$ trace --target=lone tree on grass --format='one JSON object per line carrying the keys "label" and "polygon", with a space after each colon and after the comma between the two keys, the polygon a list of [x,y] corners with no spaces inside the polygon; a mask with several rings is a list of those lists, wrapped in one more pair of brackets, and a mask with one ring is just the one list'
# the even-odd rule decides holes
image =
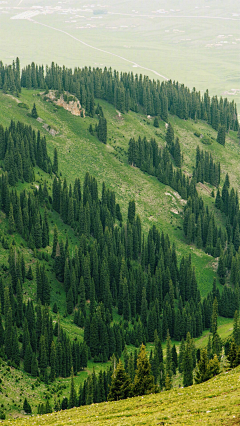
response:
{"label": "lone tree on grass", "polygon": [[24,410],[26,414],[31,414],[32,412],[32,411],[31,407],[26,398],[24,400],[23,406],[23,410]]}
{"label": "lone tree on grass", "polygon": [[38,119],[38,115],[35,103],[34,102],[33,107],[31,113],[32,117],[36,119],[37,117]]}

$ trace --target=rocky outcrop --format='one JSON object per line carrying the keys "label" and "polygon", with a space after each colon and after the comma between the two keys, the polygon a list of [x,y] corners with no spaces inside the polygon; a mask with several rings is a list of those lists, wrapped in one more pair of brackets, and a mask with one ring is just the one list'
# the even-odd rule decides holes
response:
{"label": "rocky outcrop", "polygon": [[[49,93],[45,96],[48,98],[52,101],[57,105],[64,108],[64,109],[68,111],[72,114],[76,116],[81,116],[85,117],[85,111],[81,106],[80,102],[77,98],[72,96],[67,93],[63,94],[61,94],[59,99],[56,96],[56,92],[54,91],[49,91]],[[71,99],[67,101],[65,100],[66,96],[70,98]]]}

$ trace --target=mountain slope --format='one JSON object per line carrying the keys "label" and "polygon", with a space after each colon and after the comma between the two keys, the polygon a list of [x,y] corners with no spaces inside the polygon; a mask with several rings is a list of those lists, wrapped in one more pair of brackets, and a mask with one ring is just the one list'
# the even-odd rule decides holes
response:
{"label": "mountain slope", "polygon": [[19,419],[15,421],[4,421],[3,424],[7,426],[13,425],[20,426],[32,426],[36,423],[38,426],[51,425],[57,426],[84,425],[94,425],[98,426],[107,425],[115,426],[152,425],[194,425],[198,424],[205,425],[239,425],[240,417],[239,393],[240,367],[231,371],[223,373],[211,380],[200,385],[196,385],[186,388],[180,388],[158,394],[132,398],[127,400],[103,403],[69,410],[31,418]]}

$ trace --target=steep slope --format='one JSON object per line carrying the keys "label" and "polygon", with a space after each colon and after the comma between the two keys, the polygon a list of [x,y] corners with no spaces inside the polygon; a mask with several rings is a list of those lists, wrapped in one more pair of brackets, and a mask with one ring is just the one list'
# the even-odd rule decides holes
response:
{"label": "steep slope", "polygon": [[30,426],[36,424],[39,426],[48,425],[61,426],[80,425],[94,425],[98,426],[109,425],[113,426],[154,425],[194,425],[198,424],[207,425],[223,425],[227,426],[239,424],[240,417],[239,396],[239,387],[240,371],[239,367],[231,371],[223,373],[215,378],[200,385],[196,385],[186,388],[180,388],[158,394],[132,398],[123,401],[102,403],[61,412],[29,418],[19,419],[15,421],[7,421],[1,422],[6,426]]}
{"label": "steep slope", "polygon": [[[153,119],[141,113],[130,112],[126,114],[121,114],[111,105],[104,101],[99,101],[108,123],[108,139],[106,145],[102,144],[95,136],[90,134],[88,130],[90,125],[94,126],[97,122],[97,118],[84,118],[76,117],[46,101],[39,91],[23,90],[20,98],[23,104],[27,104],[30,110],[35,101],[38,113],[43,122],[34,120],[27,112],[26,108],[19,108],[17,100],[12,97],[0,94],[1,106],[0,121],[4,126],[8,126],[12,118],[28,123],[36,130],[40,130],[47,138],[48,149],[52,158],[54,147],[58,149],[60,169],[63,177],[67,178],[68,183],[73,184],[76,177],[80,176],[82,183],[86,172],[96,177],[99,182],[103,182],[116,193],[116,200],[120,205],[126,222],[128,202],[135,198],[137,212],[140,216],[145,234],[151,225],[156,225],[157,229],[169,233],[171,243],[175,243],[178,256],[192,254],[192,262],[196,269],[196,274],[202,296],[206,296],[211,289],[216,266],[216,260],[192,245],[187,245],[182,229],[182,214],[185,201],[171,188],[159,182],[155,177],[151,176],[128,164],[127,159],[128,142],[130,137],[155,137],[161,147],[165,146],[165,122],[160,122],[160,128],[153,127]],[[174,127],[175,133],[179,138],[184,157],[183,168],[188,174],[192,174],[195,161],[196,146],[203,143],[193,134],[199,132],[216,138],[217,132],[203,122],[185,121],[179,119],[174,116],[170,116],[170,121]],[[202,145],[201,149],[205,149],[212,153],[215,161],[221,161],[223,182],[225,172],[229,172],[231,184],[237,187],[240,180],[240,174],[237,168],[240,150],[237,142],[236,133],[231,132],[228,136],[225,148],[217,144],[216,140],[209,146]],[[55,277],[51,268],[48,275],[52,286],[51,308],[56,301],[61,315],[61,324],[69,333],[71,340],[83,337],[83,330],[72,324],[72,317],[63,318],[66,308],[65,294]],[[68,234],[70,251],[78,244],[79,238],[69,226],[65,226],[60,218],[55,212],[51,211],[49,215],[50,227],[50,245],[52,247],[54,222],[59,227],[61,237]],[[214,210],[214,199],[209,197],[213,187],[207,184],[202,185],[198,184],[198,188],[210,210]],[[45,180],[51,190],[51,179],[40,170],[36,168],[36,176],[35,187]],[[23,251],[28,264],[35,261],[23,241],[16,235],[17,247],[24,247]],[[36,399],[45,397],[43,388],[33,393],[29,386],[28,391],[30,399],[36,406]],[[35,297],[35,285],[24,284],[25,300],[29,297]],[[225,225],[225,218],[220,212],[215,211],[218,225]],[[16,190],[29,188],[26,184],[19,183]],[[8,251],[0,256],[6,266]],[[49,127],[57,132],[55,136],[49,135]],[[78,385],[87,374],[85,371],[78,380]],[[59,391],[53,387],[47,391],[51,394]],[[6,231],[7,223],[3,215],[2,219]],[[8,367],[4,366],[4,373],[8,374]],[[51,255],[51,247],[45,250]],[[231,333],[230,324],[228,329],[226,334]],[[57,315],[53,315],[53,319],[57,322]],[[92,368],[93,363],[89,363],[88,367]],[[222,288],[218,283],[218,287],[221,292]],[[118,318],[115,310],[113,315]],[[24,374],[26,381],[28,376]]]}

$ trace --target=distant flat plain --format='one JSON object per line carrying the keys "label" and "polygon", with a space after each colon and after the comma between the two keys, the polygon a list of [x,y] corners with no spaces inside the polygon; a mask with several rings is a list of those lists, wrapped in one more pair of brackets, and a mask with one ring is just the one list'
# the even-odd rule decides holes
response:
{"label": "distant flat plain", "polygon": [[202,91],[208,88],[211,95],[226,96],[235,100],[240,112],[240,75],[239,71],[240,55],[240,2],[235,0],[229,0],[226,5],[225,0],[178,0],[160,1],[153,0],[140,2],[135,0],[122,1],[114,0],[107,0],[101,3],[97,0],[93,0],[89,3],[81,0],[67,0],[63,1],[53,0],[8,0],[0,2],[0,59],[9,64],[16,56],[20,57],[22,66],[33,61],[39,64],[49,64],[53,61],[69,67],[81,66],[103,67],[145,74],[152,78],[158,79],[170,78]]}

